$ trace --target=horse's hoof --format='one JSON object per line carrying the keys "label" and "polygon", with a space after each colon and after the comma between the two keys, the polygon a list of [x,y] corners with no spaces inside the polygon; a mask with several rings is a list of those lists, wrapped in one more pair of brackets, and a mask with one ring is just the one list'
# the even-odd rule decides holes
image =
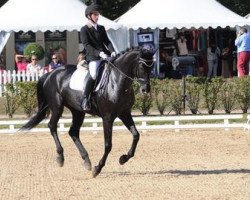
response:
{"label": "horse's hoof", "polygon": [[92,167],[91,163],[86,161],[85,160],[83,164],[86,170],[91,171]]}
{"label": "horse's hoof", "polygon": [[59,167],[63,167],[64,163],[64,158],[60,157],[57,157],[56,161],[57,161]]}
{"label": "horse's hoof", "polygon": [[127,155],[122,155],[119,160],[120,165],[121,165],[125,164],[128,160]]}
{"label": "horse's hoof", "polygon": [[93,171],[92,174],[94,179],[98,174],[99,176],[100,171],[100,169],[99,171],[97,166],[95,166]]}

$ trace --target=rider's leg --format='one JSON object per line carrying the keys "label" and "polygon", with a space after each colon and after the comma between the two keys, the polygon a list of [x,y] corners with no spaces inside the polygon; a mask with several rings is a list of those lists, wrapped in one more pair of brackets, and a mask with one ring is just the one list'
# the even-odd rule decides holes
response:
{"label": "rider's leg", "polygon": [[100,64],[100,61],[93,61],[89,63],[89,73],[86,77],[85,82],[86,80],[85,88],[83,93],[83,97],[82,106],[83,111],[89,111],[91,109],[90,102],[90,93],[92,92],[94,85],[97,74],[97,70]]}

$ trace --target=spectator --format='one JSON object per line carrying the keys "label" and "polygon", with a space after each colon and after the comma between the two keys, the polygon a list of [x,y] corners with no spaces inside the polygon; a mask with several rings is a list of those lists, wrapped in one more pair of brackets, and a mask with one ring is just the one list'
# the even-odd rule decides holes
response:
{"label": "spectator", "polygon": [[242,27],[237,35],[237,37],[235,41],[235,46],[237,46],[238,57],[237,64],[238,76],[241,77],[245,76],[249,74],[249,70],[250,54],[250,34],[248,33],[246,28]]}
{"label": "spectator", "polygon": [[220,50],[215,44],[213,41],[211,41],[209,47],[207,49],[207,54],[208,70],[207,77],[210,78],[211,78],[211,77],[213,73],[213,77],[217,76],[218,61],[220,54]]}
{"label": "spectator", "polygon": [[28,63],[27,59],[24,55],[16,54],[15,56],[15,60],[17,69],[17,71],[23,72],[21,71],[26,71]]}
{"label": "spectator", "polygon": [[232,77],[233,73],[232,75],[232,64],[233,60],[232,59],[233,55],[232,52],[232,48],[231,50],[229,44],[228,47],[226,47],[222,49],[221,57],[222,61],[221,59],[222,70],[221,75],[223,78],[227,78]]}
{"label": "spectator", "polygon": [[49,71],[51,71],[61,66],[63,66],[63,64],[59,59],[57,55],[58,54],[53,54],[52,57],[52,61],[49,65]]}
{"label": "spectator", "polygon": [[32,55],[31,60],[31,64],[30,62],[27,66],[27,71],[30,73],[35,73],[33,72],[37,71],[41,70],[41,66],[42,65],[38,64],[38,60],[36,55]]}
{"label": "spectator", "polygon": [[[180,32],[182,33],[179,33],[179,37],[176,42],[177,42],[177,55],[180,56],[187,56],[188,54],[187,43],[187,39],[185,37],[184,33]],[[192,76],[193,74],[193,68],[190,64],[190,66],[187,66],[186,69],[186,75],[188,76]]]}

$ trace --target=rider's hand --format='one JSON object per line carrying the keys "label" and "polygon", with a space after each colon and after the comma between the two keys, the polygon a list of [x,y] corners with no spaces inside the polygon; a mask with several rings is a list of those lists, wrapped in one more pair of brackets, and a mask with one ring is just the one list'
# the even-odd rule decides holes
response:
{"label": "rider's hand", "polygon": [[103,52],[100,52],[99,56],[103,59],[106,60],[108,57],[108,55]]}
{"label": "rider's hand", "polygon": [[111,57],[116,57],[116,52],[112,52],[111,55]]}

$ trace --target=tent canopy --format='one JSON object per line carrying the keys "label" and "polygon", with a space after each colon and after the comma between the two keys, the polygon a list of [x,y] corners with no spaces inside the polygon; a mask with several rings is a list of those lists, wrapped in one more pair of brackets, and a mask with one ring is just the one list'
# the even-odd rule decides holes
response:
{"label": "tent canopy", "polygon": [[180,29],[184,27],[187,28],[206,28],[210,27],[215,28],[219,26],[223,28],[227,26],[234,27],[237,25],[242,26],[248,23],[247,22],[246,19],[226,8],[215,0],[153,0],[155,1],[147,0],[142,0],[126,13],[119,18],[118,22],[122,24],[128,28],[136,29],[141,28],[161,28],[159,29],[167,28],[169,29],[176,28]]}
{"label": "tent canopy", "polygon": [[[87,21],[85,14],[86,5],[79,0],[10,0],[0,8],[0,31],[10,32],[11,31],[16,31],[14,32],[22,31],[26,32],[31,31],[35,32],[40,31],[44,32],[48,30],[53,32],[57,30],[62,31],[66,30],[70,31],[75,30],[79,30]],[[104,25],[106,29],[118,29],[120,25],[102,16],[100,16],[98,23]]]}

